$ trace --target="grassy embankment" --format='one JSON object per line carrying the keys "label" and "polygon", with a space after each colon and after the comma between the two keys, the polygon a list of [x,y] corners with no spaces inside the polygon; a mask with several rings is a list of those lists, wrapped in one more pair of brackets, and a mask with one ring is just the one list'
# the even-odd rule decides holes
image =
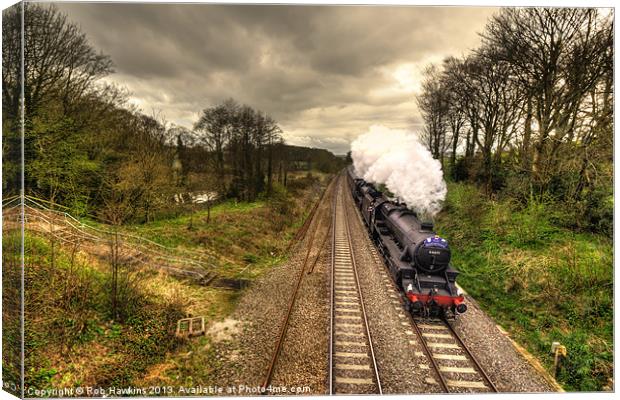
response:
{"label": "grassy embankment", "polygon": [[[121,387],[136,386],[146,382],[159,385],[166,383],[165,370],[170,367],[164,361],[188,346],[173,335],[177,319],[190,315],[206,317],[207,323],[225,318],[234,308],[240,292],[201,286],[149,270],[138,271],[129,275],[132,289],[125,299],[126,307],[123,320],[111,320],[109,299],[110,267],[105,261],[80,250],[73,253],[71,248],[56,246],[52,262],[51,242],[46,238],[28,234],[26,246],[27,254],[26,327],[27,335],[26,386],[39,389],[82,386]],[[187,215],[140,225],[126,226],[121,228],[168,246],[223,255],[219,273],[229,277],[236,276],[244,269],[243,278],[254,279],[285,258],[284,250],[310,209],[310,204],[317,199],[314,179],[301,178],[290,185],[290,194],[280,193],[279,200],[262,200],[250,203],[225,202],[212,207],[209,223],[206,210],[196,211],[192,217]],[[201,349],[208,343],[208,338],[202,337],[193,340],[192,348]],[[323,176],[323,185],[327,184],[327,177]],[[190,217],[193,227],[188,230]]]}
{"label": "grassy embankment", "polygon": [[490,201],[473,186],[462,184],[449,184],[448,197],[444,210],[438,217],[436,223],[439,232],[450,240],[453,251],[453,263],[461,272],[460,283],[514,338],[540,359],[550,372],[553,367],[553,356],[550,352],[551,342],[558,341],[567,347],[568,357],[558,377],[559,382],[569,391],[579,390],[584,391],[601,390],[607,386],[613,372],[613,242],[603,235],[571,231],[561,227],[562,210],[552,206],[533,202],[526,208],[518,207],[506,200]]}
{"label": "grassy embankment", "polygon": [[169,337],[173,324],[183,316],[182,304],[174,291],[149,291],[147,283],[136,285],[132,294],[127,297],[126,319],[115,321],[111,319],[108,290],[110,283],[108,270],[109,266],[85,254],[57,248],[52,252],[50,242],[44,238],[27,233],[25,262],[26,266],[26,338],[26,389],[41,389],[86,386],[125,386],[129,384],[133,376],[177,345]]}

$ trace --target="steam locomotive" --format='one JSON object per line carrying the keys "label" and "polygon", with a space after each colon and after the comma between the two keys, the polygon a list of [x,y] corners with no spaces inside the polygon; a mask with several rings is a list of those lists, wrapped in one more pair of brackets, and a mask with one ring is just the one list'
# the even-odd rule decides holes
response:
{"label": "steam locomotive", "polygon": [[347,179],[355,204],[360,211],[371,238],[384,258],[393,279],[406,296],[406,308],[414,315],[428,316],[432,315],[455,316],[466,312],[467,306],[464,302],[464,297],[456,286],[457,271],[450,266],[451,253],[448,242],[434,233],[432,223],[420,221],[416,213],[408,209],[404,204],[391,201],[371,184],[356,176],[352,167],[348,167]]}

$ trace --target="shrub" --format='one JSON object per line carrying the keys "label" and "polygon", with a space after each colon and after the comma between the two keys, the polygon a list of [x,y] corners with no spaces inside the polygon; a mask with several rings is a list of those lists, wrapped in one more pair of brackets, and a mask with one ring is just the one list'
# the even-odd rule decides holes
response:
{"label": "shrub", "polygon": [[506,184],[499,194],[499,197],[503,199],[509,199],[525,205],[533,195],[533,190],[532,183],[527,174],[515,172],[512,172],[506,175]]}
{"label": "shrub", "polygon": [[[453,241],[473,240],[480,241],[480,236],[482,224],[482,220],[488,206],[485,202],[484,196],[480,194],[479,190],[473,186],[459,183],[460,184],[449,184],[448,193],[444,207],[444,211],[439,216],[440,227],[445,225],[446,229],[458,235],[452,238]],[[446,221],[440,217],[445,214],[449,214],[453,217]]]}
{"label": "shrub", "polygon": [[611,238],[613,234],[613,213],[614,209],[613,188],[612,186],[604,186],[600,185],[589,192],[586,198],[586,206],[584,216],[591,230],[601,233]]}
{"label": "shrub", "polygon": [[293,206],[289,195],[285,187],[274,183],[271,194],[267,202],[271,215],[274,228],[278,231],[280,231],[290,222],[290,218]]}
{"label": "shrub", "polygon": [[289,179],[287,185],[285,189],[292,193],[297,193],[313,185],[317,185],[320,181],[319,177],[314,175],[310,172],[307,172],[305,176]]}
{"label": "shrub", "polygon": [[457,182],[465,181],[469,179],[469,172],[471,167],[470,158],[460,157],[457,160],[455,165],[450,174],[453,180]]}
{"label": "shrub", "polygon": [[[128,304],[123,309],[123,320],[110,321],[108,298],[109,281],[106,277],[107,265],[94,266],[61,247],[57,248],[54,266],[49,262],[51,249],[46,240],[27,233],[26,238],[27,247],[25,304],[26,318],[26,374],[25,387],[42,388],[68,385],[81,373],[81,378],[97,385],[131,385],[132,379],[142,374],[148,366],[161,361],[165,354],[175,348],[178,344],[173,335],[176,320],[184,316],[186,306],[178,296],[157,296],[149,292],[144,284],[131,285],[132,293],[120,294],[119,298]],[[70,359],[57,356],[64,353],[77,354]],[[66,372],[69,362],[76,373]],[[108,353],[98,354],[104,348]],[[130,290],[129,286],[121,286],[125,290]]]}
{"label": "shrub", "polygon": [[550,214],[546,205],[531,198],[526,207],[521,210],[513,210],[510,226],[504,240],[517,247],[527,247],[543,245],[553,238],[553,233],[558,230],[550,224]]}

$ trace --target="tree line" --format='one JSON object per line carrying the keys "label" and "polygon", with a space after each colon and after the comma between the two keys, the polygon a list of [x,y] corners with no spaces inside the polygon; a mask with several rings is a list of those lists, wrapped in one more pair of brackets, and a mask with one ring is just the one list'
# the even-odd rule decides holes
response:
{"label": "tree line", "polygon": [[[172,125],[159,113],[148,115],[129,104],[126,90],[101,80],[115,71],[111,58],[95,49],[81,30],[53,5],[26,3],[24,7],[24,149],[24,176],[26,192],[69,207],[76,213],[93,213],[109,222],[120,224],[129,220],[148,221],[169,207],[177,193],[199,190],[215,192],[222,197],[234,197],[242,201],[253,200],[261,195],[269,196],[275,184],[286,185],[287,173],[294,160],[290,159],[277,122],[265,113],[231,99],[204,109],[192,129]],[[19,193],[21,185],[21,62],[21,4],[3,11],[3,82],[3,188],[6,195]],[[338,160],[334,155],[326,170],[339,168]]]}
{"label": "tree line", "polygon": [[273,180],[275,165],[282,176],[283,160],[281,150],[284,142],[281,135],[282,131],[273,118],[246,105],[240,105],[233,100],[228,100],[223,103],[203,110],[201,116],[194,126],[194,130],[198,133],[198,139],[212,154],[211,165],[216,177],[220,192],[249,201],[253,200],[261,193],[265,191],[270,194],[273,188]]}
{"label": "tree line", "polygon": [[426,69],[421,94],[416,98],[424,121],[423,140],[435,158],[440,159],[453,180],[469,180],[481,183],[489,196],[506,195],[525,203],[531,200],[560,202],[574,210],[575,225],[611,233],[613,205],[613,15],[596,9],[554,8],[504,8],[490,19],[481,35],[482,45],[463,57],[448,57],[439,65],[431,65]]}

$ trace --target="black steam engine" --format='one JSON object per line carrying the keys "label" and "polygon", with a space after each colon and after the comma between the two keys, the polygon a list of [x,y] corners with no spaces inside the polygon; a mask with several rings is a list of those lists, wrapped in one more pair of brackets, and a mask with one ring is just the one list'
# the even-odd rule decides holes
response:
{"label": "black steam engine", "polygon": [[415,213],[402,204],[390,200],[370,184],[356,176],[351,166],[348,170],[348,182],[356,205],[360,211],[372,239],[385,259],[392,277],[407,298],[407,308],[413,313],[419,315],[445,315],[448,310],[455,316],[468,310],[463,297],[456,285],[457,271],[450,266],[451,251],[446,240],[438,236],[433,230],[433,224],[420,221]]}

